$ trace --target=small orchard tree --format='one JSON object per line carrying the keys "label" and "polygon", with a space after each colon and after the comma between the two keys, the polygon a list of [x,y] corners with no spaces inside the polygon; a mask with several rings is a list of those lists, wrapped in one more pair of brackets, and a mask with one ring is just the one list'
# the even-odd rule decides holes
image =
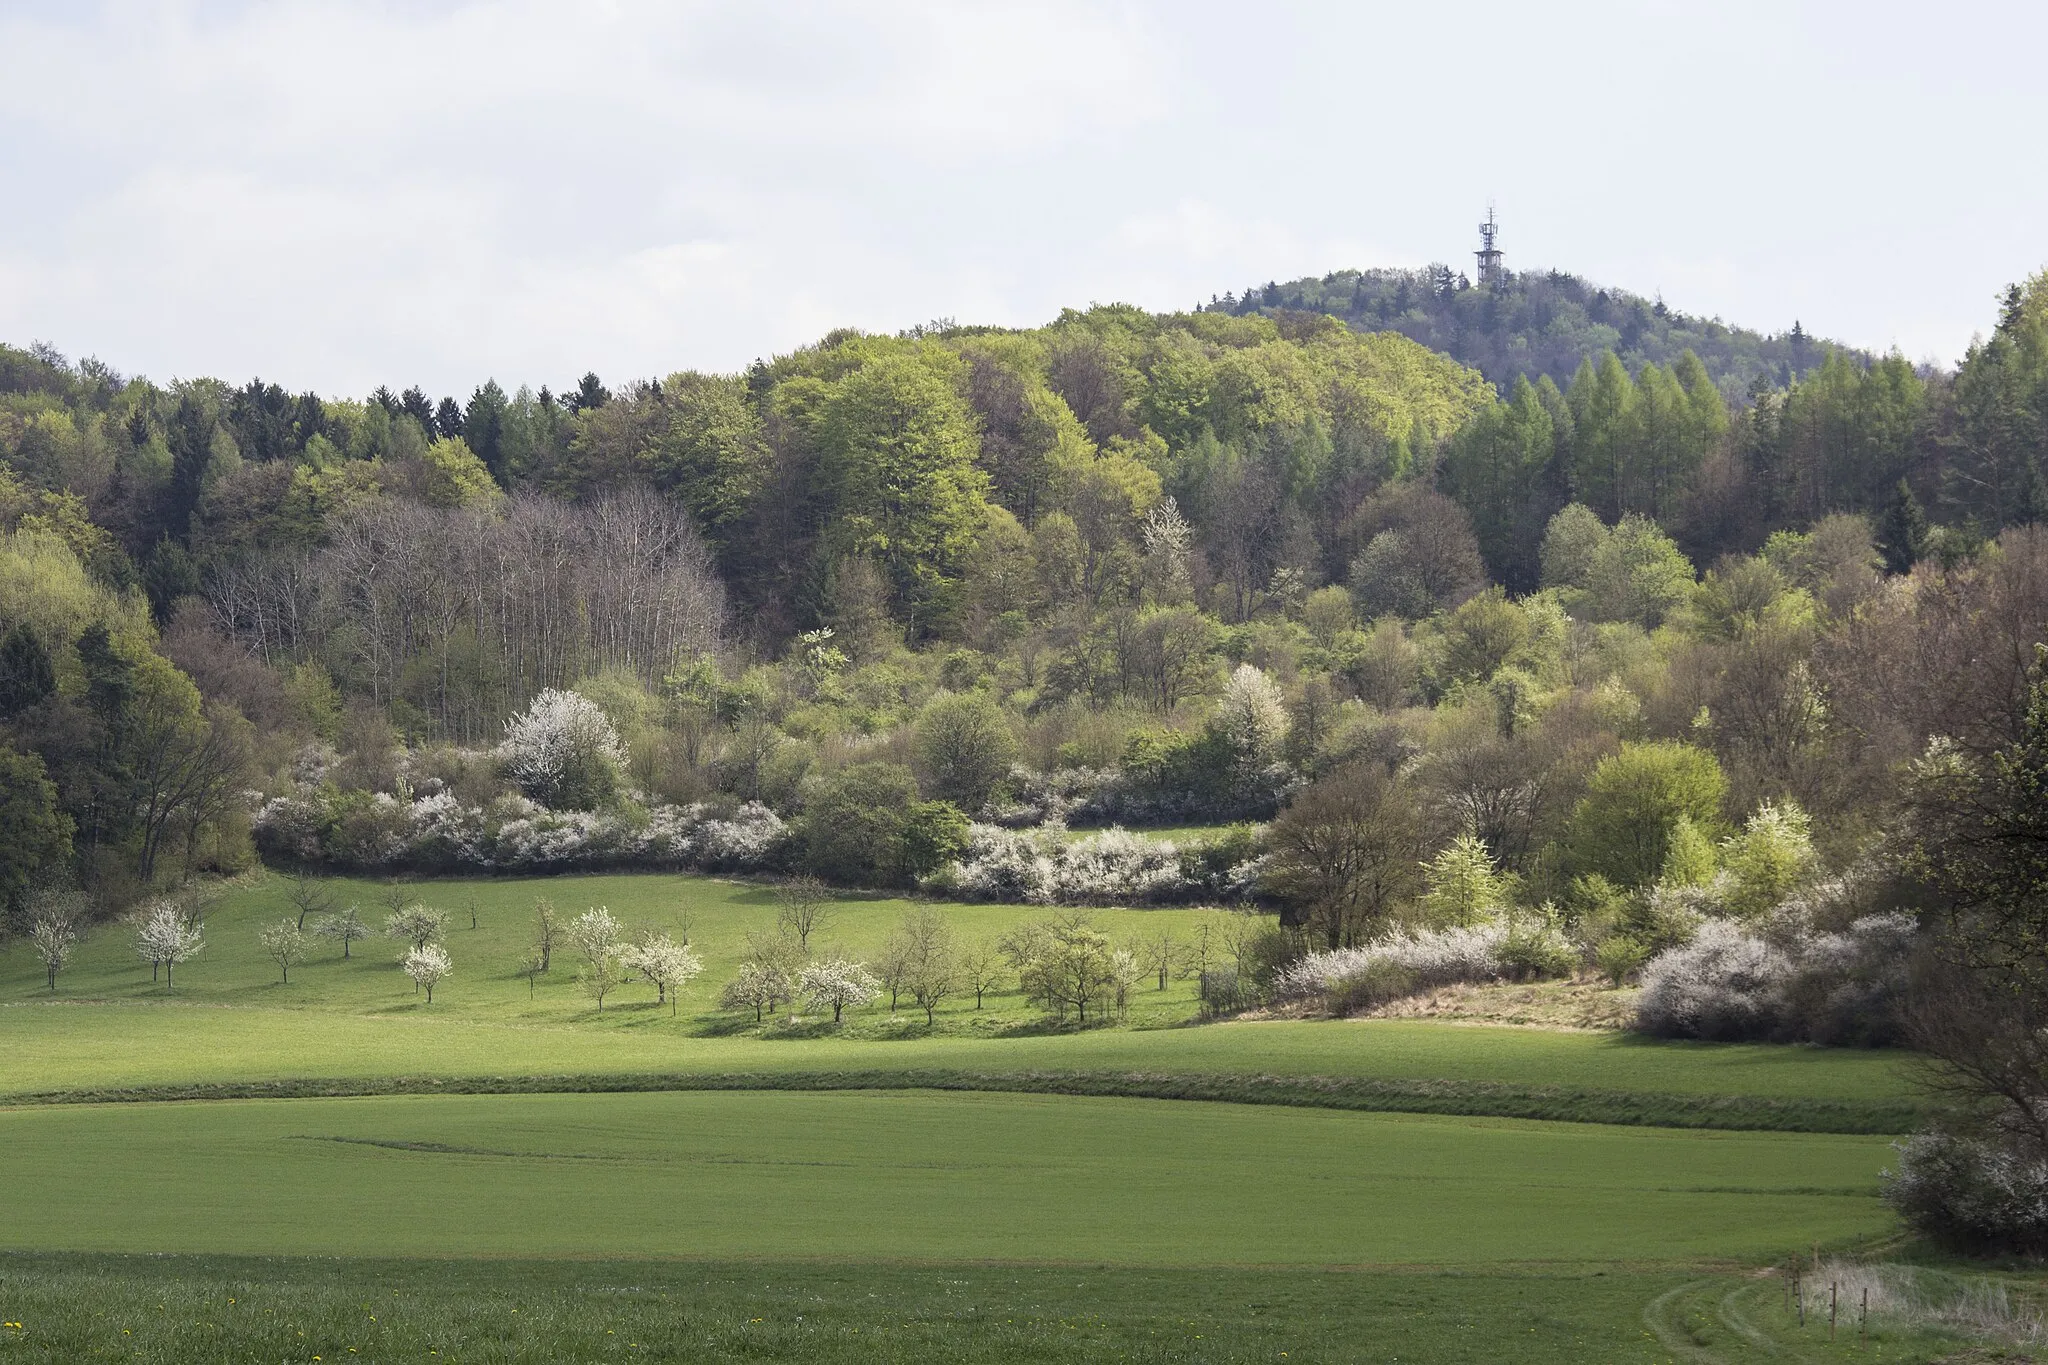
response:
{"label": "small orchard tree", "polygon": [[605,906],[590,908],[568,925],[566,936],[568,941],[584,958],[587,964],[593,965],[601,959],[615,957],[622,934],[622,927]]}
{"label": "small orchard tree", "polygon": [[815,876],[804,874],[791,879],[778,890],[777,926],[782,934],[795,940],[803,955],[808,957],[810,937],[824,927],[831,915],[831,903],[825,884]]}
{"label": "small orchard tree", "polygon": [[902,988],[908,991],[917,1007],[925,1011],[928,1025],[932,1024],[937,1006],[958,989],[960,978],[958,941],[950,921],[940,912],[926,905],[907,911],[896,935],[901,960]]}
{"label": "small orchard tree", "polygon": [[79,935],[76,919],[65,909],[51,908],[42,911],[31,922],[29,936],[36,955],[45,967],[48,988],[54,991],[57,978],[77,946]]}
{"label": "small orchard tree", "polygon": [[564,937],[564,927],[551,902],[545,898],[537,898],[535,902],[535,935],[533,946],[539,962],[538,971],[544,973],[550,970],[552,954]]}
{"label": "small orchard tree", "polygon": [[835,1024],[841,1021],[843,1009],[849,1006],[858,1007],[871,1002],[879,992],[881,984],[863,963],[833,959],[811,964],[804,969],[798,981],[798,992],[816,1008],[831,1007]]}
{"label": "small orchard tree", "polygon": [[315,924],[314,932],[322,937],[334,939],[340,942],[345,960],[351,956],[351,943],[368,938],[372,932],[362,917],[359,906],[352,902],[339,912],[325,916]]}
{"label": "small orchard tree", "polygon": [[388,936],[408,943],[416,950],[423,949],[441,938],[447,917],[444,911],[417,903],[413,903],[387,916],[385,932]]}
{"label": "small orchard tree", "polygon": [[444,948],[437,944],[414,946],[406,955],[401,964],[403,970],[414,982],[417,990],[424,991],[427,1005],[432,1005],[434,988],[452,973],[452,961]]}
{"label": "small orchard tree", "polygon": [[295,920],[288,916],[260,931],[259,940],[266,954],[280,966],[282,984],[289,984],[289,969],[304,959],[306,947],[306,937]]}
{"label": "small orchard tree", "polygon": [[675,942],[666,933],[645,935],[621,953],[620,960],[623,966],[638,973],[643,979],[657,986],[657,1006],[667,1002],[675,1013],[675,997],[680,988],[703,971],[703,962],[691,949]]}
{"label": "small orchard tree", "polygon": [[976,1010],[982,1010],[985,994],[1001,989],[1008,976],[1006,960],[999,950],[985,943],[978,944],[963,954],[960,960],[962,986],[974,993]]}
{"label": "small orchard tree", "polygon": [[721,990],[719,1002],[721,1008],[734,1011],[753,1009],[758,1023],[766,1011],[787,995],[786,979],[778,973],[756,962],[742,962],[736,973]]}
{"label": "small orchard tree", "polygon": [[1130,993],[1146,974],[1146,968],[1135,953],[1126,948],[1118,947],[1109,952],[1105,973],[1108,999],[1119,1020],[1127,1018]]}
{"label": "small orchard tree", "polygon": [[1156,975],[1158,991],[1167,990],[1169,978],[1185,958],[1184,947],[1168,926],[1149,935],[1140,945],[1140,959],[1149,972]]}
{"label": "small orchard tree", "polygon": [[175,905],[167,901],[158,901],[145,917],[138,932],[138,952],[148,960],[161,964],[167,990],[174,988],[174,968],[196,955],[203,947],[203,930]]}
{"label": "small orchard tree", "polygon": [[598,1012],[603,1013],[605,998],[624,982],[619,959],[613,953],[607,952],[588,959],[584,968],[578,975],[578,980],[585,994],[595,1002]]}
{"label": "small orchard tree", "polygon": [[333,909],[333,896],[325,879],[314,876],[302,870],[294,878],[287,890],[287,900],[294,909],[296,927],[303,933],[309,916],[324,915]]}

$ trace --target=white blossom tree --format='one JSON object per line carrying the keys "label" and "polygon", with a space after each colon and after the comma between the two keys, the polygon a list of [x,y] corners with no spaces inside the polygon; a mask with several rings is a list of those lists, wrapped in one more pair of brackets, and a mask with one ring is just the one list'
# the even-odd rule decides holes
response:
{"label": "white blossom tree", "polygon": [[509,720],[499,754],[508,776],[533,800],[556,809],[592,809],[609,801],[616,792],[627,754],[611,721],[595,703],[575,692],[550,689],[540,692],[527,711]]}
{"label": "white blossom tree", "polygon": [[1249,663],[1241,663],[1232,674],[1216,707],[1216,722],[1244,768],[1257,768],[1271,761],[1286,734],[1288,722],[1284,699],[1278,686],[1264,671]]}
{"label": "white blossom tree", "polygon": [[657,1005],[669,1003],[673,1015],[675,1011],[675,999],[681,987],[701,973],[704,965],[700,957],[686,946],[675,942],[667,933],[646,935],[619,954],[622,965],[636,972],[645,980],[657,986]]}
{"label": "white blossom tree", "polygon": [[840,1022],[844,1008],[862,1006],[874,1000],[881,990],[881,983],[863,963],[833,959],[810,964],[804,968],[798,982],[798,992],[817,1009],[828,1007],[832,1008],[834,1023]]}
{"label": "white blossom tree", "polygon": [[616,955],[623,928],[605,906],[591,908],[571,922],[567,930],[567,938],[589,964]]}
{"label": "white blossom tree", "polygon": [[719,1002],[721,1008],[731,1010],[753,1009],[758,1023],[767,1010],[788,996],[788,979],[777,970],[750,961],[742,963],[736,973],[721,990]]}
{"label": "white blossom tree", "polygon": [[322,937],[337,939],[342,945],[344,960],[351,956],[350,947],[353,942],[363,940],[370,936],[371,929],[361,916],[360,908],[352,902],[340,911],[326,916],[315,923],[314,932]]}
{"label": "white blossom tree", "polygon": [[402,969],[414,982],[417,990],[424,990],[427,1004],[431,1005],[435,987],[453,972],[452,962],[447,952],[438,943],[412,947],[401,963]]}
{"label": "white blossom tree", "polygon": [[289,969],[305,958],[306,938],[293,917],[286,917],[259,931],[259,940],[266,954],[279,965],[283,984],[289,984]]}
{"label": "white blossom tree", "polygon": [[413,903],[395,911],[387,917],[385,931],[387,936],[410,943],[414,950],[419,950],[440,939],[445,928],[446,912],[420,903]]}
{"label": "white blossom tree", "polygon": [[49,908],[38,913],[31,923],[29,936],[35,952],[45,967],[48,987],[54,990],[57,977],[77,946],[79,935],[76,918],[63,908]]}
{"label": "white blossom tree", "polygon": [[203,929],[169,901],[159,901],[144,919],[138,933],[138,953],[146,959],[161,965],[167,990],[174,988],[174,968],[196,955],[203,947]]}

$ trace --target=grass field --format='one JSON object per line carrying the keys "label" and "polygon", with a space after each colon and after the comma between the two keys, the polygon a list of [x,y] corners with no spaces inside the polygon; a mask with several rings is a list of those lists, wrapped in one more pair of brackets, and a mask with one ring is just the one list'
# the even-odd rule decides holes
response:
{"label": "grass field", "polygon": [[[1894,1226],[1875,1192],[1890,1133],[1912,1122],[1909,1080],[1897,1054],[1655,1043],[1620,1034],[1456,1025],[1424,1020],[1250,1022],[1194,1026],[1191,987],[1145,992],[1127,1027],[1048,1031],[1015,995],[949,1002],[936,1028],[874,1008],[840,1031],[809,1021],[755,1029],[709,1007],[747,939],[775,915],[768,889],[699,878],[625,876],[417,884],[410,893],[448,910],[456,974],[426,1008],[394,966],[395,944],[371,939],[346,963],[327,948],[280,985],[254,934],[286,911],[281,880],[239,886],[207,912],[207,947],[165,992],[116,928],[97,933],[52,994],[18,941],[0,950],[0,1104],[11,1199],[0,1230],[1,1360],[1098,1360],[1685,1361],[1935,1359],[1956,1343],[1884,1325],[1861,1357],[1776,1320],[1776,1285],[1749,1271],[1814,1246],[1876,1246]],[[710,966],[671,1017],[632,987],[598,1015],[562,966],[532,991],[516,971],[539,894],[569,915],[602,903],[627,922],[687,932]],[[906,903],[848,898],[824,938],[858,956],[876,948]],[[1113,935],[1193,930],[1199,911],[1098,911]],[[1037,909],[947,905],[964,938],[987,939]],[[88,1103],[107,1096],[214,1096],[208,1103]],[[380,885],[337,886],[381,919]],[[355,1098],[227,1098],[238,1086],[281,1096],[336,1090]],[[1598,1119],[1554,1124],[1482,1114]]]}
{"label": "grass field", "polygon": [[9,1208],[0,1245],[40,1249],[368,1255],[605,1255],[1060,1261],[1112,1264],[1367,1264],[1749,1260],[1807,1242],[1863,1239],[1888,1226],[1875,1181],[1889,1150],[1880,1138],[1712,1133],[1134,1100],[911,1092],[772,1093],[452,1096],[0,1110],[0,1141],[13,1185],[38,1194]]}
{"label": "grass field", "polygon": [[944,1267],[742,1262],[395,1261],[0,1254],[0,1307],[17,1327],[0,1328],[0,1361],[126,1360],[149,1365],[423,1361],[428,1362],[804,1361],[830,1365],[958,1361],[1090,1365],[1100,1361],[1238,1363],[1410,1362],[1431,1365],[1657,1365],[1776,1360],[1926,1362],[1958,1350],[1954,1339],[1877,1324],[1866,1346],[1851,1329],[1830,1346],[1824,1323],[1795,1324],[1773,1279],[1623,1268],[1475,1273],[1468,1271],[1101,1270],[1064,1267],[949,1265]]}
{"label": "grass field", "polygon": [[[772,887],[692,876],[628,875],[423,881],[396,887],[405,895],[449,912],[446,942],[456,973],[435,991],[435,1016],[520,1022],[574,1022],[587,1028],[627,1029],[651,1023],[698,1032],[730,1028],[739,1021],[715,1010],[717,992],[735,972],[750,935],[773,933],[778,905]],[[208,1004],[400,1014],[426,1010],[397,966],[401,945],[380,936],[355,944],[347,961],[330,941],[316,940],[286,985],[258,942],[258,930],[291,913],[286,878],[262,875],[230,890],[205,913],[206,947],[175,974],[175,990],[167,990],[135,952],[133,930],[111,925],[93,932],[58,982],[58,999],[173,999]],[[654,989],[639,983],[619,990],[601,1014],[577,983],[575,952],[562,946],[551,971],[529,985],[520,968],[533,943],[535,899],[547,897],[565,920],[602,905],[631,930],[648,926],[687,940],[707,964],[703,975],[681,991],[676,1020],[653,1009]],[[872,958],[910,905],[901,899],[846,896],[837,898],[812,950]],[[938,1014],[941,1031],[998,1031],[1033,1025],[1034,1016],[1014,989],[994,994],[978,1012],[971,993],[947,1001]],[[1200,921],[1217,919],[1215,911],[1106,909],[1092,912],[1105,932],[1127,943],[1165,930],[1191,940]],[[985,942],[1025,919],[1051,912],[1017,906],[942,904],[963,945]],[[0,1001],[48,998],[42,967],[22,939],[0,946]],[[1182,1022],[1196,1013],[1195,987],[1187,980],[1137,995],[1132,1023]],[[365,920],[381,931],[392,885],[337,878],[330,886],[338,901],[359,903]],[[885,1003],[853,1015],[851,1033],[924,1026],[921,1011],[889,1016]]]}

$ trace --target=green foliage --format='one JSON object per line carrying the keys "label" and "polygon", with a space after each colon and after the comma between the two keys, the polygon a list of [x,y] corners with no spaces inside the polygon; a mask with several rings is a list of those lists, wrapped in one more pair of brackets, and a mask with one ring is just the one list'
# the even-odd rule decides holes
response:
{"label": "green foliage", "polygon": [[1765,803],[1747,820],[1742,830],[1724,841],[1721,857],[1731,881],[1726,903],[1734,914],[1751,919],[1771,911],[1810,876],[1816,863],[1808,814],[1795,803]]}
{"label": "green foliage", "polygon": [[1017,740],[998,704],[979,691],[962,694],[940,692],[918,717],[915,729],[918,757],[931,793],[966,811],[977,811],[988,804],[1008,778],[1019,751]]}
{"label": "green foliage", "polygon": [[1508,906],[1510,885],[1496,870],[1491,853],[1479,838],[1467,834],[1458,836],[1427,863],[1425,870],[1425,888],[1417,907],[1422,920],[1432,927],[1467,926],[1491,919]]}
{"label": "green foliage", "polygon": [[1674,887],[1695,887],[1705,885],[1712,880],[1718,869],[1718,856],[1714,842],[1689,815],[1680,815],[1672,824],[1659,880],[1661,884]]}
{"label": "green foliage", "polygon": [[1624,888],[1644,888],[1657,881],[1665,866],[1678,820],[1687,818],[1697,830],[1711,832],[1722,828],[1721,806],[1726,792],[1725,777],[1713,755],[1687,744],[1659,741],[1627,744],[1596,767],[1572,816],[1569,836],[1573,862],[1582,872],[1601,875]]}
{"label": "green foliage", "polygon": [[44,763],[38,754],[24,754],[0,743],[0,906],[14,907],[42,870],[56,867],[71,852],[72,818],[59,808],[57,791],[48,778]]}

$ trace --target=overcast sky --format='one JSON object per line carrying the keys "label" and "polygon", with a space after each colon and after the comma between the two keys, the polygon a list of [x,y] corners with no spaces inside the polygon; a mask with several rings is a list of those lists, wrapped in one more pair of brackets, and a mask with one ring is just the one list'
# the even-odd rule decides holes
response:
{"label": "overcast sky", "polygon": [[0,0],[0,340],[46,342],[160,379],[208,374],[360,396],[379,383],[465,394],[485,377],[559,387],[591,367],[611,382],[690,367],[730,370],[843,325],[890,332],[933,317],[1028,326],[1094,300],[1180,308],[1230,288],[1344,268],[1469,261],[1487,200],[1497,201],[1511,268],[1559,267],[1765,331],[1791,326],[1947,363],[1993,321],[2001,287],[2048,265],[2048,81],[2040,75],[2048,8],[2036,3],[1468,3],[923,5],[900,3],[109,4]]}

